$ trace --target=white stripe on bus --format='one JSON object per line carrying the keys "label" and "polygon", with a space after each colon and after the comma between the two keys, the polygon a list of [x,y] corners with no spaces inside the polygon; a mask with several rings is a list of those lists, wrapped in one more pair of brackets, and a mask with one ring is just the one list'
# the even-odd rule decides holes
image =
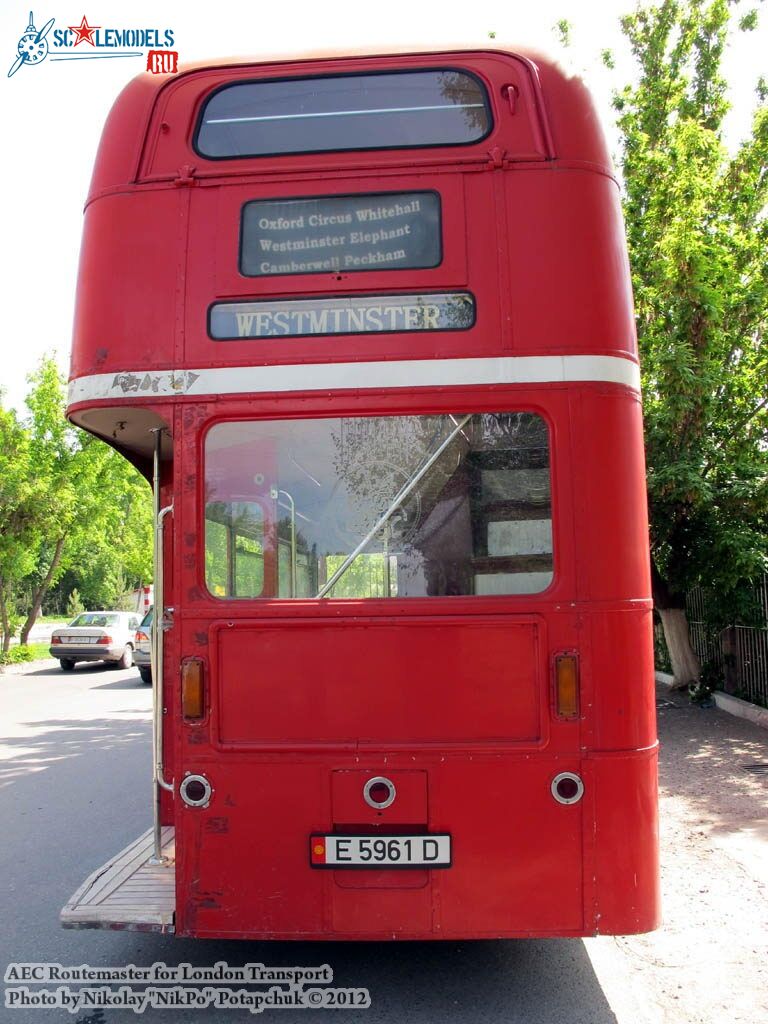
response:
{"label": "white stripe on bus", "polygon": [[640,386],[639,366],[629,358],[599,355],[569,355],[565,356],[510,356],[500,357],[302,364],[162,370],[132,370],[78,377],[69,383],[69,404],[107,399],[182,395],[201,396],[225,394],[289,392],[331,392],[339,390],[591,382],[618,384],[639,392]]}

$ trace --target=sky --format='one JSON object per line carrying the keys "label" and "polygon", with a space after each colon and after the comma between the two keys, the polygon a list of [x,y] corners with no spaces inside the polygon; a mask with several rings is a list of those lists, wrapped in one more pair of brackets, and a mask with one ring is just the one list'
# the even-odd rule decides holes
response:
{"label": "sky", "polygon": [[[11,0],[0,0],[0,50],[6,53],[6,73],[0,72],[0,99],[6,143],[0,171],[0,223],[4,240],[0,296],[4,329],[0,375],[3,403],[22,412],[28,377],[46,353],[52,353],[67,374],[83,206],[100,133],[109,108],[124,84],[144,69],[145,57],[53,60],[58,50],[36,65],[23,64],[12,77],[6,77],[17,55],[17,43],[28,23],[30,6]],[[454,7],[435,0],[389,0],[385,5],[355,0],[334,0],[333,4],[304,0],[268,4],[222,0],[208,6],[183,2],[127,3],[48,0],[32,9],[37,30],[55,18],[51,32],[86,21],[99,27],[171,29],[181,62],[233,56],[289,55],[326,48],[342,51],[372,44],[386,52],[386,44],[494,45],[505,42],[557,51],[554,25],[565,16],[572,26],[569,59],[583,74],[594,95],[613,147],[611,88],[630,79],[633,66],[619,28],[619,16],[633,8],[635,0],[539,0],[534,5],[506,0],[477,0]],[[727,77],[734,83],[730,138],[736,139],[748,129],[754,86],[768,51],[768,16],[764,11],[760,28],[730,49],[726,63]],[[602,67],[598,54],[611,47],[618,61],[613,74]],[[68,53],[75,56],[97,52],[84,43]]]}

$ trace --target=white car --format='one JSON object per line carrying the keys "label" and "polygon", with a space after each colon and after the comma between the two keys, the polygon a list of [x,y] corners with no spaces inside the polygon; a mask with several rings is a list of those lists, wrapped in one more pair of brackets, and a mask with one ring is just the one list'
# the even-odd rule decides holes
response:
{"label": "white car", "polygon": [[78,661],[104,661],[113,663],[120,668],[129,668],[133,663],[133,649],[135,631],[139,625],[140,617],[136,613],[107,611],[93,611],[80,613],[68,626],[57,629],[52,633],[50,648],[51,657],[59,659],[63,671],[72,671]]}

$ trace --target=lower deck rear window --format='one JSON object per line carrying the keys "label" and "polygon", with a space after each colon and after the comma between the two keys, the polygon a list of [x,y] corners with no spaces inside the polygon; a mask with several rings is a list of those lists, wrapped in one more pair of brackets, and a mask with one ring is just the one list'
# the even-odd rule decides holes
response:
{"label": "lower deck rear window", "polygon": [[212,426],[205,440],[205,577],[209,592],[220,598],[376,598],[539,593],[549,586],[553,573],[549,438],[544,420],[528,412],[494,413],[231,422]]}

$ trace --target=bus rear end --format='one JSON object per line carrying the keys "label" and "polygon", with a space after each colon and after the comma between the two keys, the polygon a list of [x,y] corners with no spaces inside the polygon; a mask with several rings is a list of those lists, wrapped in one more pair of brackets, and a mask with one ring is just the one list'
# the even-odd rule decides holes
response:
{"label": "bus rear end", "polygon": [[154,473],[161,586],[156,594],[157,814],[153,848],[134,858],[133,886],[159,872],[174,894],[161,919],[84,909],[84,893],[65,908],[64,924],[156,927],[189,937],[403,939],[578,935],[645,931],[657,925],[656,747],[642,427],[630,290],[618,192],[584,87],[547,62],[511,53],[478,51],[333,58],[194,69],[163,85],[140,78],[122,94],[107,126],[87,208],[69,415]]}

